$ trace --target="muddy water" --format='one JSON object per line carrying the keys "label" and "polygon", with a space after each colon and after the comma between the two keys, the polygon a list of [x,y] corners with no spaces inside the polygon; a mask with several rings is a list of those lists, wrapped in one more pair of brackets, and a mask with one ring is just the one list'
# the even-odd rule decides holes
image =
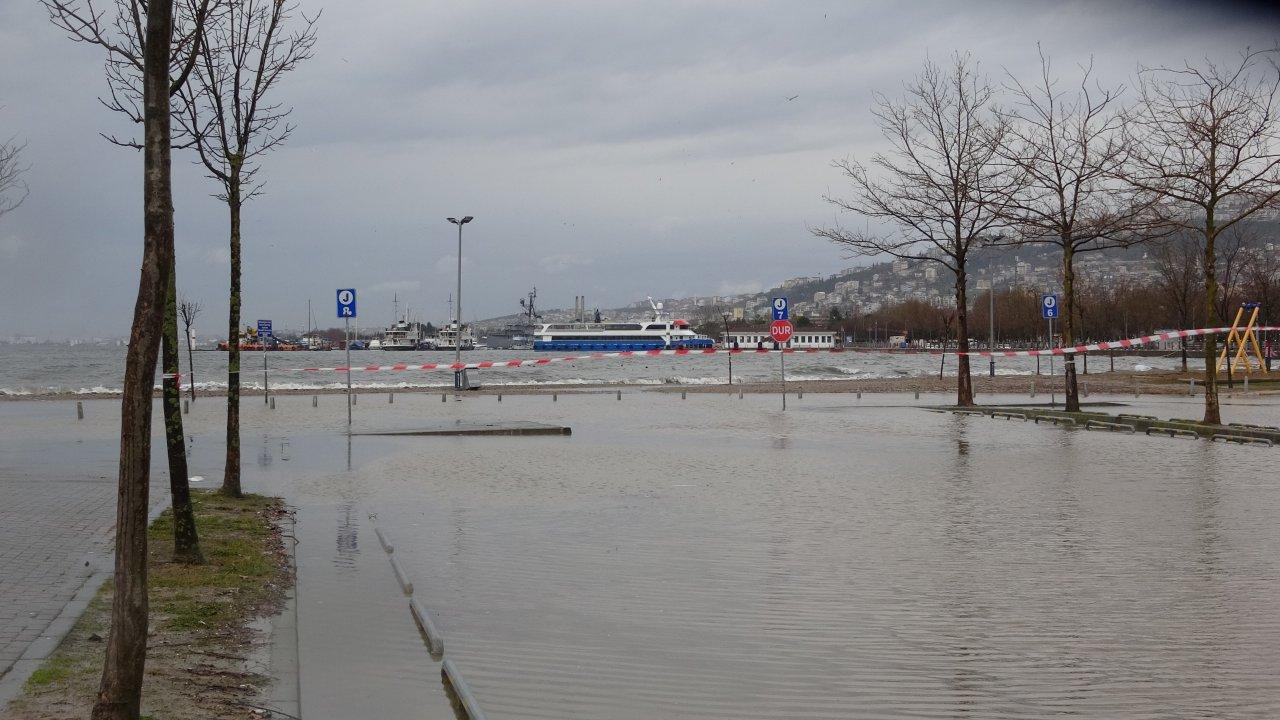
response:
{"label": "muddy water", "polygon": [[[1274,467],[1275,450],[1047,429],[1028,424],[931,414],[908,407],[867,407],[846,396],[808,396],[783,415],[773,398],[629,395],[621,402],[603,395],[440,401],[425,397],[359,406],[368,427],[406,427],[419,418],[531,419],[572,424],[572,438],[354,438],[352,471],[277,475],[303,511],[302,599],[324,605],[303,613],[304,707],[315,717],[431,717],[436,679],[371,527],[387,528],[424,604],[436,615],[453,657],[491,718],[654,718],[1041,717],[1052,714],[1118,717],[1273,717],[1280,712],[1280,534],[1274,521],[1280,502],[1274,473],[1236,473],[1241,466]],[[331,437],[326,451],[295,437],[294,458],[346,450]],[[1158,415],[1190,414],[1194,406],[1161,399]],[[1240,410],[1276,418],[1275,405]]]}
{"label": "muddy water", "polygon": [[[490,718],[774,718],[925,717],[1039,718],[1053,714],[1116,718],[1271,718],[1280,714],[1280,484],[1275,473],[1279,450],[1070,430],[923,412],[911,396],[794,396],[785,415],[774,397],[632,393],[617,402],[612,394],[487,398],[441,403],[438,396],[366,396],[356,410],[358,427],[383,430],[450,418],[532,420],[570,424],[572,438],[354,438],[348,450],[338,399],[282,398],[275,413],[247,402],[244,456],[249,486],[286,495],[299,509],[299,616],[304,717],[449,718],[434,662],[427,656],[372,527],[388,529],[422,603],[435,614],[448,650]],[[217,478],[219,405],[192,412],[193,466]],[[1159,397],[1122,410],[1167,416],[1194,417],[1196,403]],[[1258,402],[1227,407],[1231,420],[1277,423],[1280,406]]]}

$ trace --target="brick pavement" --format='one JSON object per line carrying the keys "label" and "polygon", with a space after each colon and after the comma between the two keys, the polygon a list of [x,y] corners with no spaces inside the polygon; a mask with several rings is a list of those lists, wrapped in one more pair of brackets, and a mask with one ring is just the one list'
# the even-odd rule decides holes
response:
{"label": "brick pavement", "polygon": [[[110,570],[115,513],[116,477],[86,476],[84,467],[72,472],[27,467],[22,470],[0,467],[0,682],[32,644],[42,638],[56,617],[96,570]],[[165,474],[153,472],[152,503],[165,501],[167,493],[156,480],[168,481]]]}

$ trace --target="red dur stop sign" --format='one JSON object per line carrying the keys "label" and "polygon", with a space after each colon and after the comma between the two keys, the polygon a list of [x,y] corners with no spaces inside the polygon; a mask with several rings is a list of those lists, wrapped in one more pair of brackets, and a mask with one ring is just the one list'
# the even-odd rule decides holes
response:
{"label": "red dur stop sign", "polygon": [[792,323],[788,320],[774,320],[770,327],[770,334],[772,339],[779,344],[784,344],[791,339],[793,331]]}

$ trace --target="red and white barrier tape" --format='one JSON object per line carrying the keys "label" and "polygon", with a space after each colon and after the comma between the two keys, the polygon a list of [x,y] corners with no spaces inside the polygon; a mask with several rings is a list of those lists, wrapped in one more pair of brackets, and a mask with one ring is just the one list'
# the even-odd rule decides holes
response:
{"label": "red and white barrier tape", "polygon": [[[447,371],[533,367],[583,360],[660,356],[711,355],[726,353],[733,354],[764,354],[777,352],[814,354],[823,353],[869,352],[862,349],[830,348],[826,349],[806,348],[789,348],[781,350],[755,349],[706,348],[665,350],[600,352],[579,355],[462,363],[432,363],[353,366],[348,369],[353,372],[417,371]],[[971,356],[1022,357],[1064,355],[1101,350],[1124,349],[1162,341],[1213,334],[1224,334],[1230,332],[1229,326],[1175,331],[1113,341],[1048,349],[996,351],[971,351],[964,353],[936,350],[931,354],[963,354]],[[271,369],[272,373],[287,372],[317,373],[347,372],[348,366]],[[1255,331],[1280,331],[1280,326],[1255,327]]]}
{"label": "red and white barrier tape", "polygon": [[[1027,356],[1064,355],[1101,350],[1121,349],[1144,345],[1161,341],[1214,334],[1225,334],[1230,332],[1231,327],[1219,327],[1174,331],[1114,341],[1048,349],[1017,351],[972,351],[964,354],[972,356],[1021,357]],[[1266,326],[1254,328],[1255,332],[1280,330],[1280,327]]]}

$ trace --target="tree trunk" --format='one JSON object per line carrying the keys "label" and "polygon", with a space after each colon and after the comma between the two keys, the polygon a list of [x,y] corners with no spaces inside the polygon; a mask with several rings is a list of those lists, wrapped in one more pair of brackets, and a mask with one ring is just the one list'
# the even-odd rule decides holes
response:
{"label": "tree trunk", "polygon": [[191,327],[190,323],[185,325],[186,340],[188,352],[189,368],[189,376],[188,383],[190,399],[194,402],[196,398],[196,390],[195,386],[196,378],[194,370],[194,364],[192,342]]}
{"label": "tree trunk", "polygon": [[957,406],[974,406],[972,381],[970,373],[969,342],[967,300],[967,276],[963,262],[961,260],[956,273],[955,293],[957,312],[958,373]]}
{"label": "tree trunk", "polygon": [[241,318],[241,241],[240,228],[241,218],[240,171],[237,165],[232,169],[228,200],[230,215],[230,253],[231,257],[229,315],[227,408],[224,479],[221,492],[232,497],[240,497],[242,493],[241,482],[240,431],[239,422],[240,402],[241,360],[239,343]]}
{"label": "tree trunk", "polygon": [[144,138],[144,249],[125,369],[121,407],[120,449],[115,546],[114,592],[104,668],[91,716],[95,720],[135,720],[139,716],[146,655],[148,615],[147,578],[147,536],[152,400],[157,354],[160,345],[173,243],[173,216],[170,149],[169,63],[172,27],[172,0],[152,0],[148,6],[144,39],[143,76]]}
{"label": "tree trunk", "polygon": [[[1188,372],[1188,341],[1186,337],[1181,337],[1181,364],[1182,372],[1184,373]],[[1184,321],[1184,327],[1187,325]]]}
{"label": "tree trunk", "polygon": [[177,333],[176,261],[172,253],[170,259],[167,299],[164,314],[164,326],[162,346],[163,388],[163,405],[174,527],[174,561],[184,563],[203,563],[191,502],[183,423],[181,413],[180,358]]}
{"label": "tree trunk", "polygon": [[[1216,261],[1215,252],[1216,230],[1213,208],[1206,212],[1205,229],[1205,243],[1203,265],[1206,293],[1206,317],[1211,323],[1216,314],[1217,294]],[[1205,406],[1203,423],[1221,424],[1221,418],[1216,377],[1217,347],[1215,334],[1205,335],[1204,349],[1205,367],[1205,385],[1204,402]]]}
{"label": "tree trunk", "polygon": [[[1073,240],[1068,236],[1063,238],[1063,283],[1064,305],[1062,331],[1064,348],[1075,346],[1075,320],[1074,257]],[[1080,412],[1080,404],[1074,353],[1064,355],[1065,401],[1065,409],[1069,412]],[[1049,343],[1052,347],[1052,336]]]}

